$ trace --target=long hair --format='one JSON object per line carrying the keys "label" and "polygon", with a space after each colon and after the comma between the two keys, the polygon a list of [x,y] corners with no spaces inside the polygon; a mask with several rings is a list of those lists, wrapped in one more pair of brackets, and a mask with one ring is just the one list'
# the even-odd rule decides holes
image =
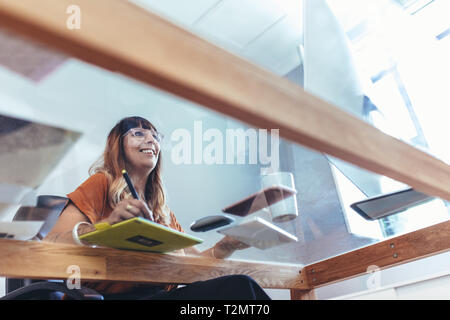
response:
{"label": "long hair", "polygon": [[[111,130],[108,136],[105,149],[103,155],[93,164],[89,170],[89,174],[101,173],[105,174],[108,179],[108,198],[110,206],[114,209],[117,204],[124,199],[132,198],[131,193],[122,175],[122,171],[125,167],[125,153],[123,143],[123,136],[129,129],[139,127],[156,130],[156,128],[146,119],[139,117],[128,117],[119,121]],[[166,203],[166,199],[162,179],[162,160],[160,152],[157,164],[148,177],[145,188],[145,198],[149,207],[152,211],[156,222],[168,226],[170,222],[170,211]]]}

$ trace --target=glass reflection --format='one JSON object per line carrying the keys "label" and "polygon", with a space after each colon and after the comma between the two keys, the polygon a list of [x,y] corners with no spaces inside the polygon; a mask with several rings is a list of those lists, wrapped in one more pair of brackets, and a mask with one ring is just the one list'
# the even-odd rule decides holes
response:
{"label": "glass reflection", "polygon": [[[376,175],[339,160],[281,139],[277,128],[267,131],[261,131],[202,107],[161,92],[130,79],[66,57],[60,57],[46,77],[32,78],[4,64],[0,69],[0,112],[3,116],[47,124],[72,132],[83,133],[71,149],[65,150],[65,156],[49,168],[35,162],[31,166],[42,174],[42,180],[32,186],[34,194],[66,195],[87,178],[88,167],[101,154],[108,131],[122,117],[138,114],[151,120],[166,136],[161,146],[165,161],[163,172],[170,207],[186,231],[194,220],[221,212],[223,208],[261,190],[261,176],[270,171],[292,172],[294,180],[298,218],[284,222],[273,222],[270,208],[261,208],[247,217],[233,216],[238,224],[253,216],[264,219],[296,237],[299,241],[262,250],[253,248],[235,253],[231,258],[307,264],[371,244],[391,236],[425,227],[449,219],[448,208],[440,199],[378,221],[365,221],[349,207],[351,203],[372,196],[401,189],[404,185],[389,178]],[[253,32],[243,33],[237,46],[228,46],[224,36],[217,40],[208,25],[207,14],[230,10],[225,1],[203,1],[209,9],[203,12],[192,10],[187,25],[196,30],[210,31],[208,38],[278,74],[369,122],[381,130],[448,161],[449,155],[444,138],[449,136],[445,118],[440,116],[446,92],[443,88],[445,73],[440,69],[446,65],[443,52],[448,48],[448,38],[440,27],[432,28],[424,21],[428,10],[434,10],[431,19],[437,15],[445,2],[436,0],[427,6],[410,13],[412,2],[389,1],[326,1],[313,0],[300,2],[305,10],[300,24],[302,6],[287,6],[277,11],[273,20],[268,19],[269,10],[263,10],[258,21],[261,33]],[[2,200],[0,219],[10,219],[3,209],[24,204],[24,198]],[[206,241],[201,246],[208,247],[222,237],[218,232],[211,231],[199,234]],[[315,16],[325,14],[334,25],[318,24]],[[23,171],[11,164],[20,164],[12,159],[6,166],[11,173]],[[329,37],[343,41],[336,44],[341,51],[330,45]],[[285,37],[280,36],[290,28],[299,28]],[[43,149],[38,144],[31,146],[38,151]],[[288,44],[289,49],[282,49],[281,43]],[[248,1],[256,5],[262,1]],[[389,25],[385,21],[397,21]]]}

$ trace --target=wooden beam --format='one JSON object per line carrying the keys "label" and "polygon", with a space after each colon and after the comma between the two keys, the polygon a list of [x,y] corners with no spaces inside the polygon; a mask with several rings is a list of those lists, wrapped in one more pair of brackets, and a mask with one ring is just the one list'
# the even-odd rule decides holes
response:
{"label": "wooden beam", "polygon": [[[280,128],[280,136],[318,151],[326,153],[377,173],[391,177],[427,194],[450,200],[450,166],[380,131],[351,115],[305,92],[298,86],[224,50],[213,45],[157,16],[125,0],[39,0],[38,6],[35,0],[0,0],[0,25],[32,37],[68,54],[107,69],[119,72],[144,82],[260,128]],[[81,30],[70,30],[65,26],[69,16],[65,10],[71,5],[78,5],[81,10]]]}
{"label": "wooden beam", "polygon": [[258,263],[233,260],[223,260],[190,256],[180,256],[143,252],[119,250],[107,248],[95,248],[63,244],[29,241],[21,241],[0,239],[0,275],[13,278],[50,279],[66,279],[72,274],[66,269],[73,264],[80,268],[82,281],[119,281],[145,283],[170,283],[183,284],[195,281],[210,279],[225,275],[240,274],[249,275],[263,287],[268,288],[301,289],[307,289],[307,285],[300,272],[301,266],[282,264]]}
{"label": "wooden beam", "polygon": [[309,265],[305,266],[302,272],[306,275],[307,283],[313,288],[325,285],[367,273],[369,265],[377,267],[381,270],[390,267],[423,258],[450,250],[450,221],[446,221],[423,229],[392,238],[369,246]]}

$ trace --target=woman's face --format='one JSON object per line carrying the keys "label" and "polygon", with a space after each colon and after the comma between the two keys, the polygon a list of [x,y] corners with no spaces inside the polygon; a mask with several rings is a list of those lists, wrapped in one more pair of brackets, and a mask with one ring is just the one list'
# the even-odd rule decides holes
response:
{"label": "woman's face", "polygon": [[133,167],[133,169],[141,170],[142,169],[152,171],[155,167],[159,159],[160,145],[160,135],[154,130],[139,128],[132,128],[125,135],[123,141],[124,150],[127,163]]}

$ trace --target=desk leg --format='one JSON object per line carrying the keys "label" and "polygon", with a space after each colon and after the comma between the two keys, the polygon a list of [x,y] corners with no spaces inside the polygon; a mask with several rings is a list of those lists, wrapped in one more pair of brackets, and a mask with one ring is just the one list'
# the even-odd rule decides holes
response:
{"label": "desk leg", "polygon": [[314,290],[313,289],[309,290],[304,290],[292,289],[290,290],[291,294],[291,300],[316,300],[317,298]]}

